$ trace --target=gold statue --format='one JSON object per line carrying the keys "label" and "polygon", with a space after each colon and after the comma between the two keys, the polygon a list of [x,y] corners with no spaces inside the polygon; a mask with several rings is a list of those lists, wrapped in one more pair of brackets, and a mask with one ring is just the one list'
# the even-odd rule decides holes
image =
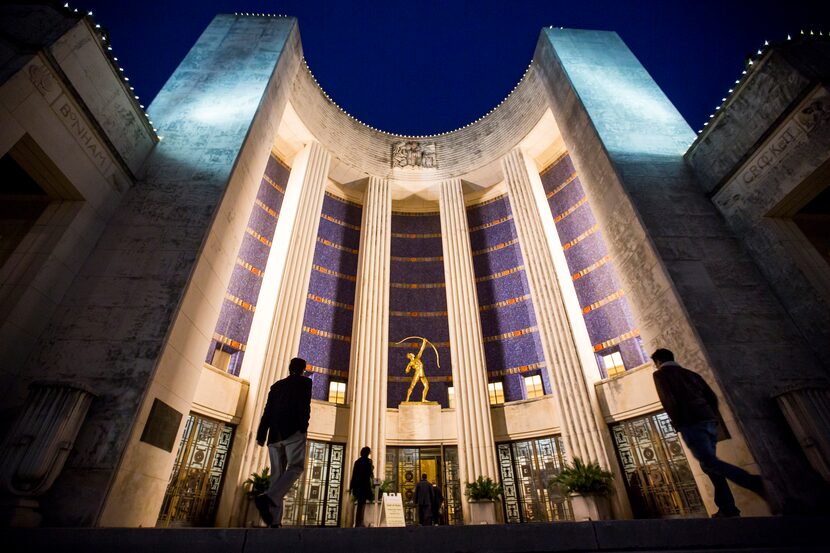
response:
{"label": "gold statue", "polygon": [[424,366],[421,360],[422,355],[427,344],[429,344],[435,352],[436,356],[436,364],[440,369],[440,362],[437,349],[430,341],[423,337],[417,336],[410,336],[396,343],[399,344],[411,338],[417,338],[421,339],[421,343],[420,348],[417,354],[410,353],[406,354],[409,361],[404,373],[407,374],[412,370],[413,374],[412,380],[408,390],[405,402],[409,402],[412,393],[419,380],[423,386],[423,390],[421,403],[427,402],[427,394],[429,390],[429,383],[424,371]]}

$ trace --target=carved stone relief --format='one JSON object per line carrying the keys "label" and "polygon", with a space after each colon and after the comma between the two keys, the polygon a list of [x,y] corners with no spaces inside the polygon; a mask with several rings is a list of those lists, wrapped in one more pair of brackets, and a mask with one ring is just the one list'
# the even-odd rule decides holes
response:
{"label": "carved stone relief", "polygon": [[408,167],[437,168],[437,162],[436,147],[435,143],[421,143],[414,141],[402,141],[392,145],[391,164],[392,167]]}

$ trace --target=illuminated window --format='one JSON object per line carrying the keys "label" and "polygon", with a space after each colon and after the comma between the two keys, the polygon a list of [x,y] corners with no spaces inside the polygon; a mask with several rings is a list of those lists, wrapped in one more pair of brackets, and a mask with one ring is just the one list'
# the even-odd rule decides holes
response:
{"label": "illuminated window", "polygon": [[501,381],[489,382],[488,385],[489,401],[491,405],[504,404],[504,398],[503,384]]}
{"label": "illuminated window", "polygon": [[346,383],[341,381],[333,380],[329,382],[329,394],[328,401],[332,403],[341,404],[345,404],[345,399]]}
{"label": "illuminated window", "polygon": [[527,399],[532,399],[544,396],[544,390],[541,377],[541,375],[535,375],[524,377],[524,381]]}
{"label": "illuminated window", "polygon": [[455,408],[455,396],[454,387],[450,385],[447,389],[448,399],[448,405],[450,409]]}
{"label": "illuminated window", "polygon": [[601,355],[602,362],[607,378],[616,375],[625,371],[625,367],[621,355],[619,351],[608,354]]}

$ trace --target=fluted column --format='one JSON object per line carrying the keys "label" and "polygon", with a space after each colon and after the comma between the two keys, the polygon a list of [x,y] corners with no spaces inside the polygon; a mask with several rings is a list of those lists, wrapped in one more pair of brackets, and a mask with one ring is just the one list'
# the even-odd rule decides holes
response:
{"label": "fluted column", "polygon": [[[496,456],[488,397],[486,368],[468,224],[460,178],[441,182],[439,189],[439,199],[449,328],[458,443],[460,477],[462,483],[472,481],[481,475],[490,477],[497,481]],[[463,504],[465,520],[469,520],[469,508],[466,499]]]}
{"label": "fluted column", "polygon": [[[385,468],[385,452],[388,352],[388,341],[391,233],[391,195],[388,180],[371,176],[365,193],[362,216],[348,390],[347,400],[350,406],[350,416],[349,441],[344,484],[349,481],[352,465],[362,447],[367,446],[371,448],[376,478],[383,480]],[[345,501],[349,507],[351,503],[346,493]]]}
{"label": "fluted column", "polygon": [[[284,269],[275,308],[262,371],[257,387],[252,386],[251,393],[254,397],[247,404],[240,428],[247,428],[248,432],[245,441],[245,451],[240,476],[243,480],[251,473],[269,465],[267,448],[259,448],[254,441],[259,418],[262,414],[269,389],[274,382],[286,376],[290,359],[297,356],[302,330],[302,325],[320,216],[331,157],[324,147],[313,141],[295,158],[286,188],[287,194],[294,190],[298,193],[296,213],[287,248]],[[282,207],[285,211],[288,200],[287,195]]]}
{"label": "fluted column", "polygon": [[568,457],[578,456],[585,460],[596,461],[606,467],[611,466],[592,402],[563,302],[551,254],[540,217],[540,206],[535,197],[529,168],[521,151],[517,148],[506,155],[502,162],[515,225],[519,239],[548,372],[562,423],[562,436]]}

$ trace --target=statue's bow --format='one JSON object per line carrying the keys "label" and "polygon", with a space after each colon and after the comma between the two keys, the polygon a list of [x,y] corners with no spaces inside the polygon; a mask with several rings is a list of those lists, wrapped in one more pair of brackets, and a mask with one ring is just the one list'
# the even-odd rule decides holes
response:
{"label": "statue's bow", "polygon": [[395,343],[400,344],[412,338],[416,338],[422,340],[431,346],[435,353],[436,357],[436,364],[439,369],[440,367],[440,362],[439,355],[437,349],[434,344],[427,339],[423,337],[419,336],[409,336]]}

